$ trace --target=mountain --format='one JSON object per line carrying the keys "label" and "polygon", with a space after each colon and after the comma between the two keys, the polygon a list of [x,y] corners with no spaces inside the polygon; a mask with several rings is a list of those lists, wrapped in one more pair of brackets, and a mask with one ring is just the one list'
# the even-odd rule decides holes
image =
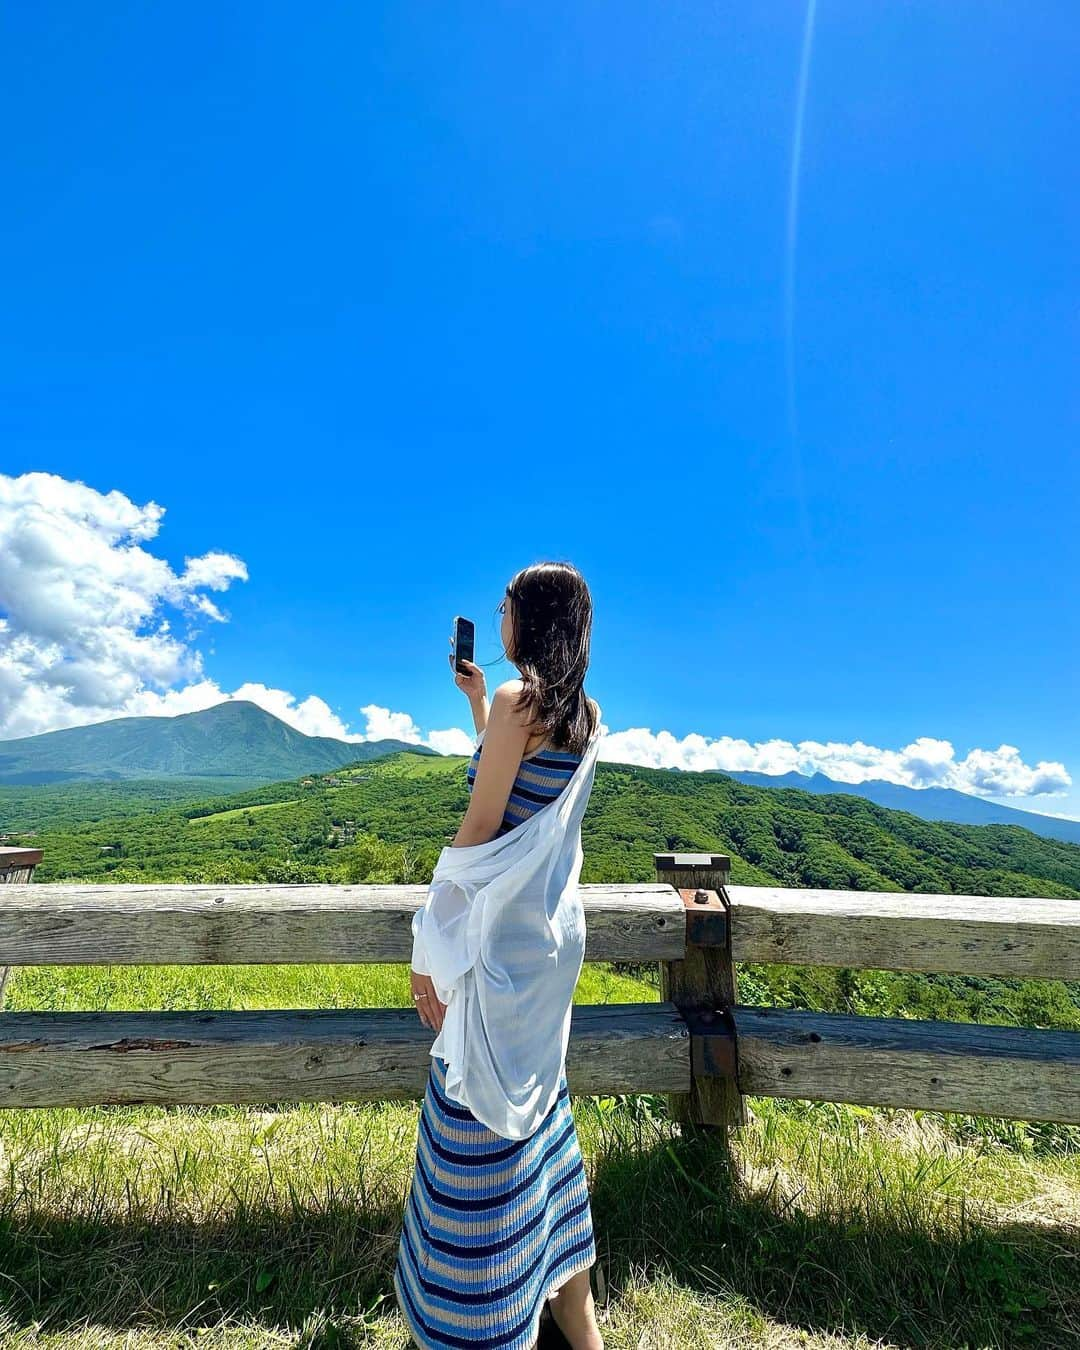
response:
{"label": "mountain", "polygon": [[272,782],[309,773],[324,773],[351,763],[371,760],[402,750],[431,755],[438,752],[394,739],[351,743],[332,738],[307,736],[248,700],[229,700],[204,710],[173,716],[127,717],[0,742],[0,784],[28,786],[85,780],[113,780],[208,776]]}
{"label": "mountain", "polygon": [[1014,825],[1046,837],[1080,844],[1080,822],[1048,816],[1000,805],[954,790],[937,788],[915,789],[882,781],[868,781],[856,784],[839,782],[819,773],[807,776],[792,772],[782,775],[770,775],[748,771],[716,771],[747,785],[770,788],[789,788],[820,795],[841,794],[857,796],[892,810],[902,810],[926,820],[979,825],[991,824]]}

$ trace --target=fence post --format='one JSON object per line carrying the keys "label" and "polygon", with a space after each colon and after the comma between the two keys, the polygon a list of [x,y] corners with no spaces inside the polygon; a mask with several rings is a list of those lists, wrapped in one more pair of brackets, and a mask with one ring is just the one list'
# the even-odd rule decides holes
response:
{"label": "fence post", "polygon": [[[18,848],[0,848],[0,884],[13,884],[30,883],[35,866],[41,861],[43,854],[41,850]],[[7,966],[0,966],[0,1010],[4,1005],[6,990],[11,968]]]}
{"label": "fence post", "polygon": [[668,1094],[671,1116],[682,1123],[728,1130],[747,1124],[747,1111],[736,1081],[735,1036],[729,1010],[737,1001],[736,977],[730,947],[729,903],[725,889],[730,873],[730,857],[720,854],[654,853],[657,881],[675,886],[685,902],[687,922],[685,959],[660,962],[661,998],[676,1005],[692,1029],[692,1080],[690,1093]]}

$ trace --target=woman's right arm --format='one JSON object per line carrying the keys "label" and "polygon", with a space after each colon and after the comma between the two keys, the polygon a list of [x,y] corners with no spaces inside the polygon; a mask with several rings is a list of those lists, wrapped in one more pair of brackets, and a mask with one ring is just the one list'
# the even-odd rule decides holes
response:
{"label": "woman's right arm", "polygon": [[489,707],[487,697],[484,695],[475,700],[470,699],[470,705],[477,734],[486,729],[488,719]]}
{"label": "woman's right arm", "polygon": [[485,737],[465,815],[452,843],[453,848],[488,842],[494,838],[503,819],[510,794],[528,738],[528,728],[517,707],[516,681],[508,681],[494,692],[490,723],[485,730]]}
{"label": "woman's right arm", "polygon": [[489,709],[484,672],[480,667],[471,661],[463,660],[463,664],[468,668],[466,673],[459,672],[455,669],[453,652],[448,657],[455,682],[468,698],[477,735],[487,727]]}

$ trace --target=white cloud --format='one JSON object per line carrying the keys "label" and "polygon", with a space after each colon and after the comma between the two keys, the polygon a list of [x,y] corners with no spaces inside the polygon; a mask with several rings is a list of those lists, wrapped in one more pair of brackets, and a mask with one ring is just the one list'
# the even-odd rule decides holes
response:
{"label": "white cloud", "polygon": [[247,580],[247,569],[241,560],[232,555],[219,552],[210,552],[198,558],[185,558],[185,569],[179,584],[184,591],[203,586],[220,592],[226,590],[233,580]]}
{"label": "white cloud", "polygon": [[[100,720],[137,709],[139,701],[175,703],[175,686],[203,683],[202,660],[192,643],[197,622],[224,620],[222,612],[203,592],[220,591],[248,575],[243,561],[219,550],[186,560],[181,574],[143,545],[157,536],[164,511],[156,502],[139,505],[118,491],[104,492],[54,474],[35,472],[16,477],[0,474],[0,608],[5,616],[0,633],[0,735],[9,737]],[[166,608],[187,620],[185,636],[174,635]]]}
{"label": "white cloud", "polygon": [[1024,763],[1016,747],[1003,744],[995,750],[974,749],[959,759],[951,742],[922,736],[900,750],[885,749],[859,741],[853,743],[773,740],[754,743],[725,736],[710,740],[693,732],[680,739],[665,731],[635,728],[606,736],[599,752],[603,760],[687,770],[752,771],[774,776],[794,771],[807,776],[817,772],[846,785],[878,779],[914,788],[945,787],[984,797],[1027,797],[1064,794],[1073,782],[1063,763],[1042,761],[1032,767]]}
{"label": "white cloud", "polygon": [[360,709],[368,722],[364,738],[371,740],[391,738],[428,747],[442,754],[462,754],[471,755],[475,742],[475,735],[458,728],[431,731],[425,736],[409,714],[390,710],[375,704],[367,704]]}
{"label": "white cloud", "polygon": [[440,754],[461,755],[471,756],[475,745],[475,733],[469,733],[459,728],[453,728],[429,733],[426,743]]}
{"label": "white cloud", "polygon": [[370,739],[392,738],[411,743],[420,744],[422,739],[420,731],[410,714],[399,712],[395,712],[375,704],[368,704],[360,708],[367,720],[367,734]]}

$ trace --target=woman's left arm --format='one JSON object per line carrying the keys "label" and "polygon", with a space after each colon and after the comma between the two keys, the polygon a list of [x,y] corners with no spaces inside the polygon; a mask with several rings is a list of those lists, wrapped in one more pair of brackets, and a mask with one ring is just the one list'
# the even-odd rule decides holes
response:
{"label": "woman's left arm", "polygon": [[469,805],[451,846],[460,847],[487,842],[494,838],[502,822],[513,783],[516,778],[529,733],[527,724],[516,710],[517,682],[511,680],[496,689],[492,699],[482,748],[473,782]]}

